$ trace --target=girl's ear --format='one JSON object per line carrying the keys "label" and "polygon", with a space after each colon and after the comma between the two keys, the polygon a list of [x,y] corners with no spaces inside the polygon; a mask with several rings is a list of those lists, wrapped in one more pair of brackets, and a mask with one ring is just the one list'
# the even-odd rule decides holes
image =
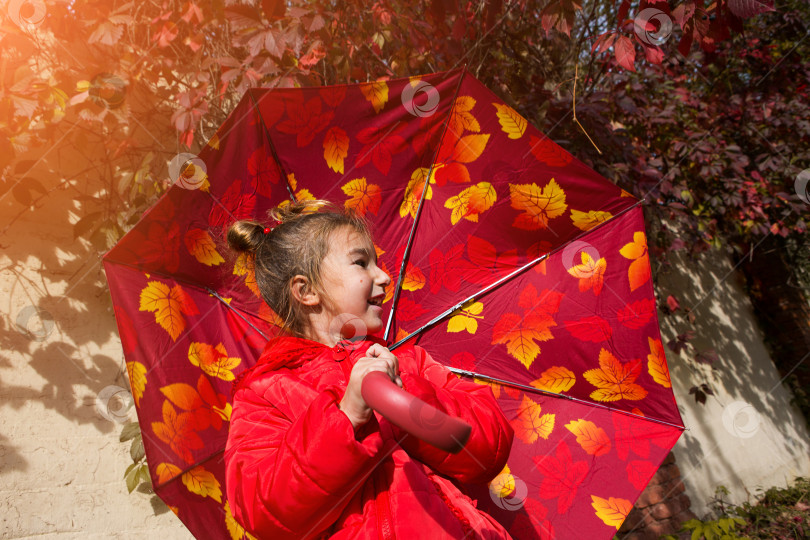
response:
{"label": "girl's ear", "polygon": [[294,298],[303,305],[310,306],[314,306],[320,304],[320,299],[318,293],[314,290],[309,281],[304,275],[295,275],[291,282],[291,291]]}

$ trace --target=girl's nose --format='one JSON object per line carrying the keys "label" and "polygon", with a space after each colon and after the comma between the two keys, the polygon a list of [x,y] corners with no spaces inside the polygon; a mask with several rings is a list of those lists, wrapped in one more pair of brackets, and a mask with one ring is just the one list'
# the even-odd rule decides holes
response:
{"label": "girl's nose", "polygon": [[383,288],[388,286],[391,282],[391,278],[385,271],[378,267],[378,275],[377,280]]}

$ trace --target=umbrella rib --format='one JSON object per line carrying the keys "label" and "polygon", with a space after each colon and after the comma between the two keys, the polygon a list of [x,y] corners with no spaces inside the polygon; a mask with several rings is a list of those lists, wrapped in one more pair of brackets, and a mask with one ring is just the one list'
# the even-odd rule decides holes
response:
{"label": "umbrella rib", "polygon": [[260,335],[266,340],[269,341],[270,338],[267,336],[240,312],[234,308],[227,302],[215,291],[206,287],[206,291],[211,295],[218,299],[221,302],[230,310],[239,317],[256,331]]}
{"label": "umbrella rib", "polygon": [[[404,278],[408,260],[413,241],[425,198],[430,185],[430,179],[438,157],[442,142],[444,140],[452,113],[452,105],[445,121],[443,130],[432,159],[430,163],[430,167],[426,176],[419,202],[414,216],[414,220],[410,231],[401,263],[397,281],[394,291],[391,310],[387,321],[383,339],[387,341],[391,328]],[[458,96],[461,84],[466,73],[466,69],[462,69],[454,93],[452,101],[453,107]]]}
{"label": "umbrella rib", "polygon": [[[413,332],[399,340],[388,348],[392,350],[437,324],[450,315],[461,308],[466,304],[488,293],[495,288],[519,274],[524,272],[554,254],[561,250],[565,246],[561,245],[553,250],[540,256],[535,259],[516,269],[507,275],[494,282],[457,303],[435,317]],[[598,229],[615,220],[624,214],[634,209],[643,203],[644,199],[640,199],[633,205],[624,209],[610,219],[604,221],[567,242],[567,245]]]}
{"label": "umbrella rib", "polygon": [[289,183],[288,175],[273,144],[266,122],[265,122],[257,101],[253,94],[253,90],[249,90],[248,94],[254,106],[254,109],[260,118],[264,133],[267,139],[270,150],[274,159],[277,164],[282,175],[288,192],[293,202],[297,201],[292,188]]}
{"label": "umbrella rib", "polygon": [[684,426],[676,424],[663,420],[652,417],[643,416],[630,412],[599,403],[585,400],[564,394],[545,390],[535,387],[469,371],[447,366],[448,370],[454,373],[472,378],[482,379],[538,393],[552,397],[562,398],[582,404],[624,414],[635,418],[647,420],[657,423],[685,430]]}

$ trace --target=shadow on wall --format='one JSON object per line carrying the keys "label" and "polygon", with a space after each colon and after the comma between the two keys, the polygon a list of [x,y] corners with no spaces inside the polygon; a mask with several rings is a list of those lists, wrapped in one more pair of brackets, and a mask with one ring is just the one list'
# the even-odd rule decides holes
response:
{"label": "shadow on wall", "polygon": [[22,427],[25,423],[54,421],[42,417],[42,409],[53,411],[74,425],[92,425],[101,433],[117,432],[127,413],[126,406],[130,396],[112,392],[109,387],[129,388],[109,295],[98,251],[88,242],[74,238],[72,227],[64,227],[75,213],[75,193],[57,190],[42,198],[39,204],[20,211],[20,206],[8,198],[2,201],[2,216],[16,216],[0,224],[2,252],[0,260],[0,348],[3,352],[0,358],[0,443],[3,459],[0,476],[12,470],[26,470],[26,461],[13,441],[25,439],[28,432]]}
{"label": "shadow on wall", "polygon": [[[695,346],[676,353],[670,349],[666,350],[674,387],[687,429],[675,449],[695,511],[699,514],[706,510],[716,487],[723,484],[730,489],[732,502],[741,502],[754,494],[754,487],[783,485],[798,475],[810,473],[810,438],[800,413],[790,404],[791,394],[783,385],[766,348],[741,276],[723,252],[710,252],[698,263],[687,260],[679,253],[671,253],[672,268],[666,273],[660,272],[656,281],[659,306],[666,305],[665,296],[674,295],[682,308],[670,315],[660,314],[663,339],[667,342],[692,329],[696,336],[688,342]],[[696,402],[688,389],[705,382],[712,390],[704,406]],[[711,366],[694,362],[695,353],[716,350],[717,359]],[[683,308],[690,308],[695,317],[691,325]]]}

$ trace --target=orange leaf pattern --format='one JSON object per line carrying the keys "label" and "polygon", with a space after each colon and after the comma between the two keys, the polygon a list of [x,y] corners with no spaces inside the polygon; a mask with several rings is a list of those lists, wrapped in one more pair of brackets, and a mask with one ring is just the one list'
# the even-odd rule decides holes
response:
{"label": "orange leaf pattern", "polygon": [[510,422],[518,438],[528,444],[534,443],[538,438],[548,439],[553,430],[555,422],[555,414],[551,413],[541,414],[541,406],[530,399],[525,394],[517,413],[517,418]]}
{"label": "orange leaf pattern", "polygon": [[515,489],[515,481],[514,477],[510,472],[508,464],[504,466],[504,468],[489,484],[490,492],[497,497],[502,498],[507,497],[513,493]]}
{"label": "orange leaf pattern", "polygon": [[512,208],[523,212],[514,219],[513,226],[520,229],[532,231],[547,228],[550,220],[562,215],[567,207],[565,193],[555,180],[551,179],[547,185],[542,188],[533,183],[517,185],[509,184],[511,203]]}
{"label": "orange leaf pattern", "polygon": [[163,422],[152,422],[152,430],[158,438],[169,445],[174,452],[187,463],[191,464],[195,461],[192,451],[202,449],[204,445],[202,440],[193,428],[193,415],[187,412],[178,414],[168,400],[165,400],[162,411]]}
{"label": "orange leaf pattern", "polygon": [[648,338],[650,353],[647,357],[648,359],[648,370],[654,381],[666,388],[670,388],[671,384],[670,377],[667,365],[663,346],[660,339]]}
{"label": "orange leaf pattern", "polygon": [[377,81],[361,84],[359,88],[365,98],[373,107],[376,113],[380,113],[389,99],[389,90],[385,81]]}
{"label": "orange leaf pattern", "polygon": [[574,225],[583,231],[587,231],[603,222],[607,221],[613,217],[610,212],[600,211],[595,211],[583,212],[573,209],[571,211],[571,218]]}
{"label": "orange leaf pattern", "polygon": [[217,252],[215,243],[207,231],[200,229],[189,229],[184,237],[185,244],[190,254],[196,258],[199,262],[208,266],[214,266],[225,262],[224,258]]}
{"label": "orange leaf pattern", "polygon": [[582,374],[587,381],[599,389],[591,393],[591,398],[598,401],[617,401],[621,399],[632,400],[640,400],[647,396],[647,390],[635,383],[641,371],[641,361],[637,359],[622,364],[608,350],[600,349],[599,362],[600,368],[586,371]]}
{"label": "orange leaf pattern", "polygon": [[620,252],[622,256],[633,261],[628,270],[628,275],[631,291],[635,290],[650,279],[651,273],[648,256],[646,235],[642,232],[634,232],[633,241],[627,244],[621,248]]}
{"label": "orange leaf pattern", "polygon": [[200,466],[198,466],[185,473],[181,476],[182,483],[186,486],[189,491],[203,497],[210,497],[220,503],[222,502],[222,493],[220,484],[214,475]]}
{"label": "orange leaf pattern", "polygon": [[576,378],[574,372],[567,368],[562,366],[554,366],[544,371],[539,378],[532,382],[531,385],[541,390],[549,392],[560,393],[568,391],[575,384]]}
{"label": "orange leaf pattern", "polygon": [[579,289],[582,293],[588,290],[593,290],[594,294],[598,296],[602,289],[606,267],[606,261],[603,257],[595,261],[587,251],[583,250],[581,254],[582,263],[574,266],[568,269],[568,273],[579,279]]}
{"label": "orange leaf pattern", "polygon": [[444,207],[452,210],[451,219],[451,224],[455,226],[462,218],[472,222],[478,222],[478,215],[492,207],[496,200],[496,195],[495,190],[491,184],[487,182],[481,182],[476,185],[465,189],[456,196],[450,198],[445,202]]}
{"label": "orange leaf pattern", "polygon": [[180,286],[176,285],[170,289],[168,285],[158,281],[150,281],[141,292],[139,310],[153,312],[157,323],[167,331],[174,341],[185,328],[186,322],[183,315],[195,315],[199,314],[198,308],[191,298],[187,296]]}
{"label": "orange leaf pattern", "polygon": [[478,133],[480,130],[480,125],[471,112],[477,101],[472,96],[458,96],[455,101],[451,112],[448,126],[450,130],[460,136],[465,130]]}
{"label": "orange leaf pattern", "polygon": [[379,186],[372,184],[368,184],[365,177],[361,177],[350,181],[341,187],[342,191],[350,197],[345,203],[345,207],[354,209],[357,214],[364,217],[368,211],[376,215],[381,205],[381,194]]}
{"label": "orange leaf pattern", "polygon": [[592,495],[592,507],[596,510],[596,514],[606,525],[616,527],[617,531],[619,529],[632,508],[632,503],[625,499],[611,497],[605,499]]}
{"label": "orange leaf pattern", "polygon": [[484,307],[483,302],[474,302],[456,311],[456,315],[452,316],[448,322],[447,332],[452,333],[466,331],[472,334],[476,333],[478,326],[477,319],[482,319],[481,313]]}
{"label": "orange leaf pattern", "polygon": [[136,406],[140,406],[140,400],[142,397],[146,387],[147,381],[147,368],[142,363],[135,361],[125,363]]}
{"label": "orange leaf pattern", "polygon": [[349,142],[349,138],[345,131],[341,127],[334,126],[328,130],[323,141],[324,157],[328,167],[335,172],[342,174],[344,173],[344,159],[348,156]]}
{"label": "orange leaf pattern", "polygon": [[233,381],[235,377],[232,370],[238,366],[241,362],[241,358],[229,358],[222,342],[215,347],[205,343],[192,342],[188,351],[188,357],[191,364],[200,367],[205,374],[227,381]]}
{"label": "orange leaf pattern", "polygon": [[425,185],[425,181],[428,181],[427,192],[425,195],[425,200],[432,200],[432,188],[430,184],[435,184],[436,181],[432,174],[428,182],[429,169],[425,168],[418,168],[413,172],[410,180],[405,190],[403,202],[401,203],[399,213],[400,217],[404,217],[408,215],[412,218],[415,218],[416,213]]}
{"label": "orange leaf pattern", "polygon": [[583,449],[589,454],[595,456],[600,456],[608,453],[611,448],[611,441],[604,429],[597,426],[592,422],[584,419],[578,419],[564,425],[571,433],[575,435],[577,441]]}

